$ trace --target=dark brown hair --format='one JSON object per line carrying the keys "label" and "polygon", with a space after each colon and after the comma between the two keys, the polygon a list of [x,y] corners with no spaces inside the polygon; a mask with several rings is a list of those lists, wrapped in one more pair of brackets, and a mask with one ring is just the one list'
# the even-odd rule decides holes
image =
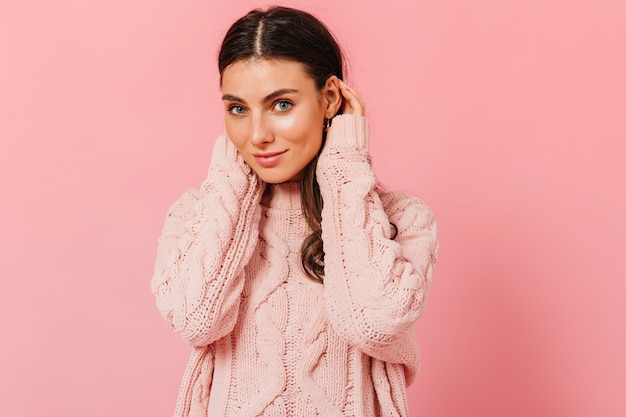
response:
{"label": "dark brown hair", "polygon": [[[227,32],[221,46],[218,59],[218,67],[221,76],[228,66],[236,61],[262,58],[291,60],[303,64],[307,72],[314,80],[317,88],[321,90],[329,77],[334,75],[343,80],[344,61],[340,47],[326,26],[320,21],[309,13],[299,10],[285,7],[275,6],[264,11],[260,9],[252,10],[233,24]],[[302,243],[301,262],[304,270],[311,279],[323,282],[324,270],[324,255],[321,231],[321,213],[323,204],[315,174],[319,154],[305,167],[300,185],[301,191],[301,204],[304,215],[312,232]],[[322,142],[322,148],[325,141],[325,136]]]}

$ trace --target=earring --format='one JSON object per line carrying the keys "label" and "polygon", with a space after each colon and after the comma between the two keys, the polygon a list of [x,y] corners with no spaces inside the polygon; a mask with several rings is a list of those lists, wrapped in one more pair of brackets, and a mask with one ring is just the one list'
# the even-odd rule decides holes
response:
{"label": "earring", "polygon": [[330,118],[324,118],[324,119],[323,125],[324,131],[326,131],[331,127],[332,123],[332,119]]}

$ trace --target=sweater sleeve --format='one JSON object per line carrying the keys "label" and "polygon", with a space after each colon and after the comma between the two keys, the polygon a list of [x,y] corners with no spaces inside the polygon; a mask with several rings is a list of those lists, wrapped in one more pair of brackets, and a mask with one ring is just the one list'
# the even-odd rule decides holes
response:
{"label": "sweater sleeve", "polygon": [[225,135],[221,135],[214,145],[209,173],[199,189],[187,190],[170,208],[159,240],[154,274],[150,284],[163,318],[193,346],[207,345],[231,332],[237,320],[244,280],[244,268],[251,256],[258,239],[258,225],[260,217],[260,200],[264,185],[245,163],[234,146]]}
{"label": "sweater sleeve", "polygon": [[[350,343],[374,358],[390,362],[411,363],[417,360],[415,345],[411,340],[411,327],[422,313],[431,281],[438,247],[435,222],[431,209],[420,200],[401,193],[385,195],[383,201],[377,190],[377,181],[371,167],[368,150],[368,127],[366,118],[350,115],[335,117],[324,148],[318,162],[317,177],[324,203],[322,214],[322,236],[324,247],[324,297],[330,322],[335,330]],[[397,227],[396,237],[390,222]]]}

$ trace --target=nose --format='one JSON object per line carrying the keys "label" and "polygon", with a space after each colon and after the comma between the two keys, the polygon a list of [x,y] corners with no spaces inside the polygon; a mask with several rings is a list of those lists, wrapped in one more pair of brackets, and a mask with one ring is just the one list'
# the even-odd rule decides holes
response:
{"label": "nose", "polygon": [[273,142],[274,138],[271,128],[267,120],[261,115],[252,118],[252,123],[250,135],[250,141],[253,145],[257,146],[261,146],[264,144]]}

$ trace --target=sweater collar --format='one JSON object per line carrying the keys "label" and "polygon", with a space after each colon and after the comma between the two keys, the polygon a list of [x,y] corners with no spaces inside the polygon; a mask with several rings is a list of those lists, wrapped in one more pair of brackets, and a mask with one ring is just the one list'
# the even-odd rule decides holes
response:
{"label": "sweater collar", "polygon": [[288,183],[274,184],[267,184],[261,203],[263,206],[275,209],[301,210],[300,182],[286,182]]}

